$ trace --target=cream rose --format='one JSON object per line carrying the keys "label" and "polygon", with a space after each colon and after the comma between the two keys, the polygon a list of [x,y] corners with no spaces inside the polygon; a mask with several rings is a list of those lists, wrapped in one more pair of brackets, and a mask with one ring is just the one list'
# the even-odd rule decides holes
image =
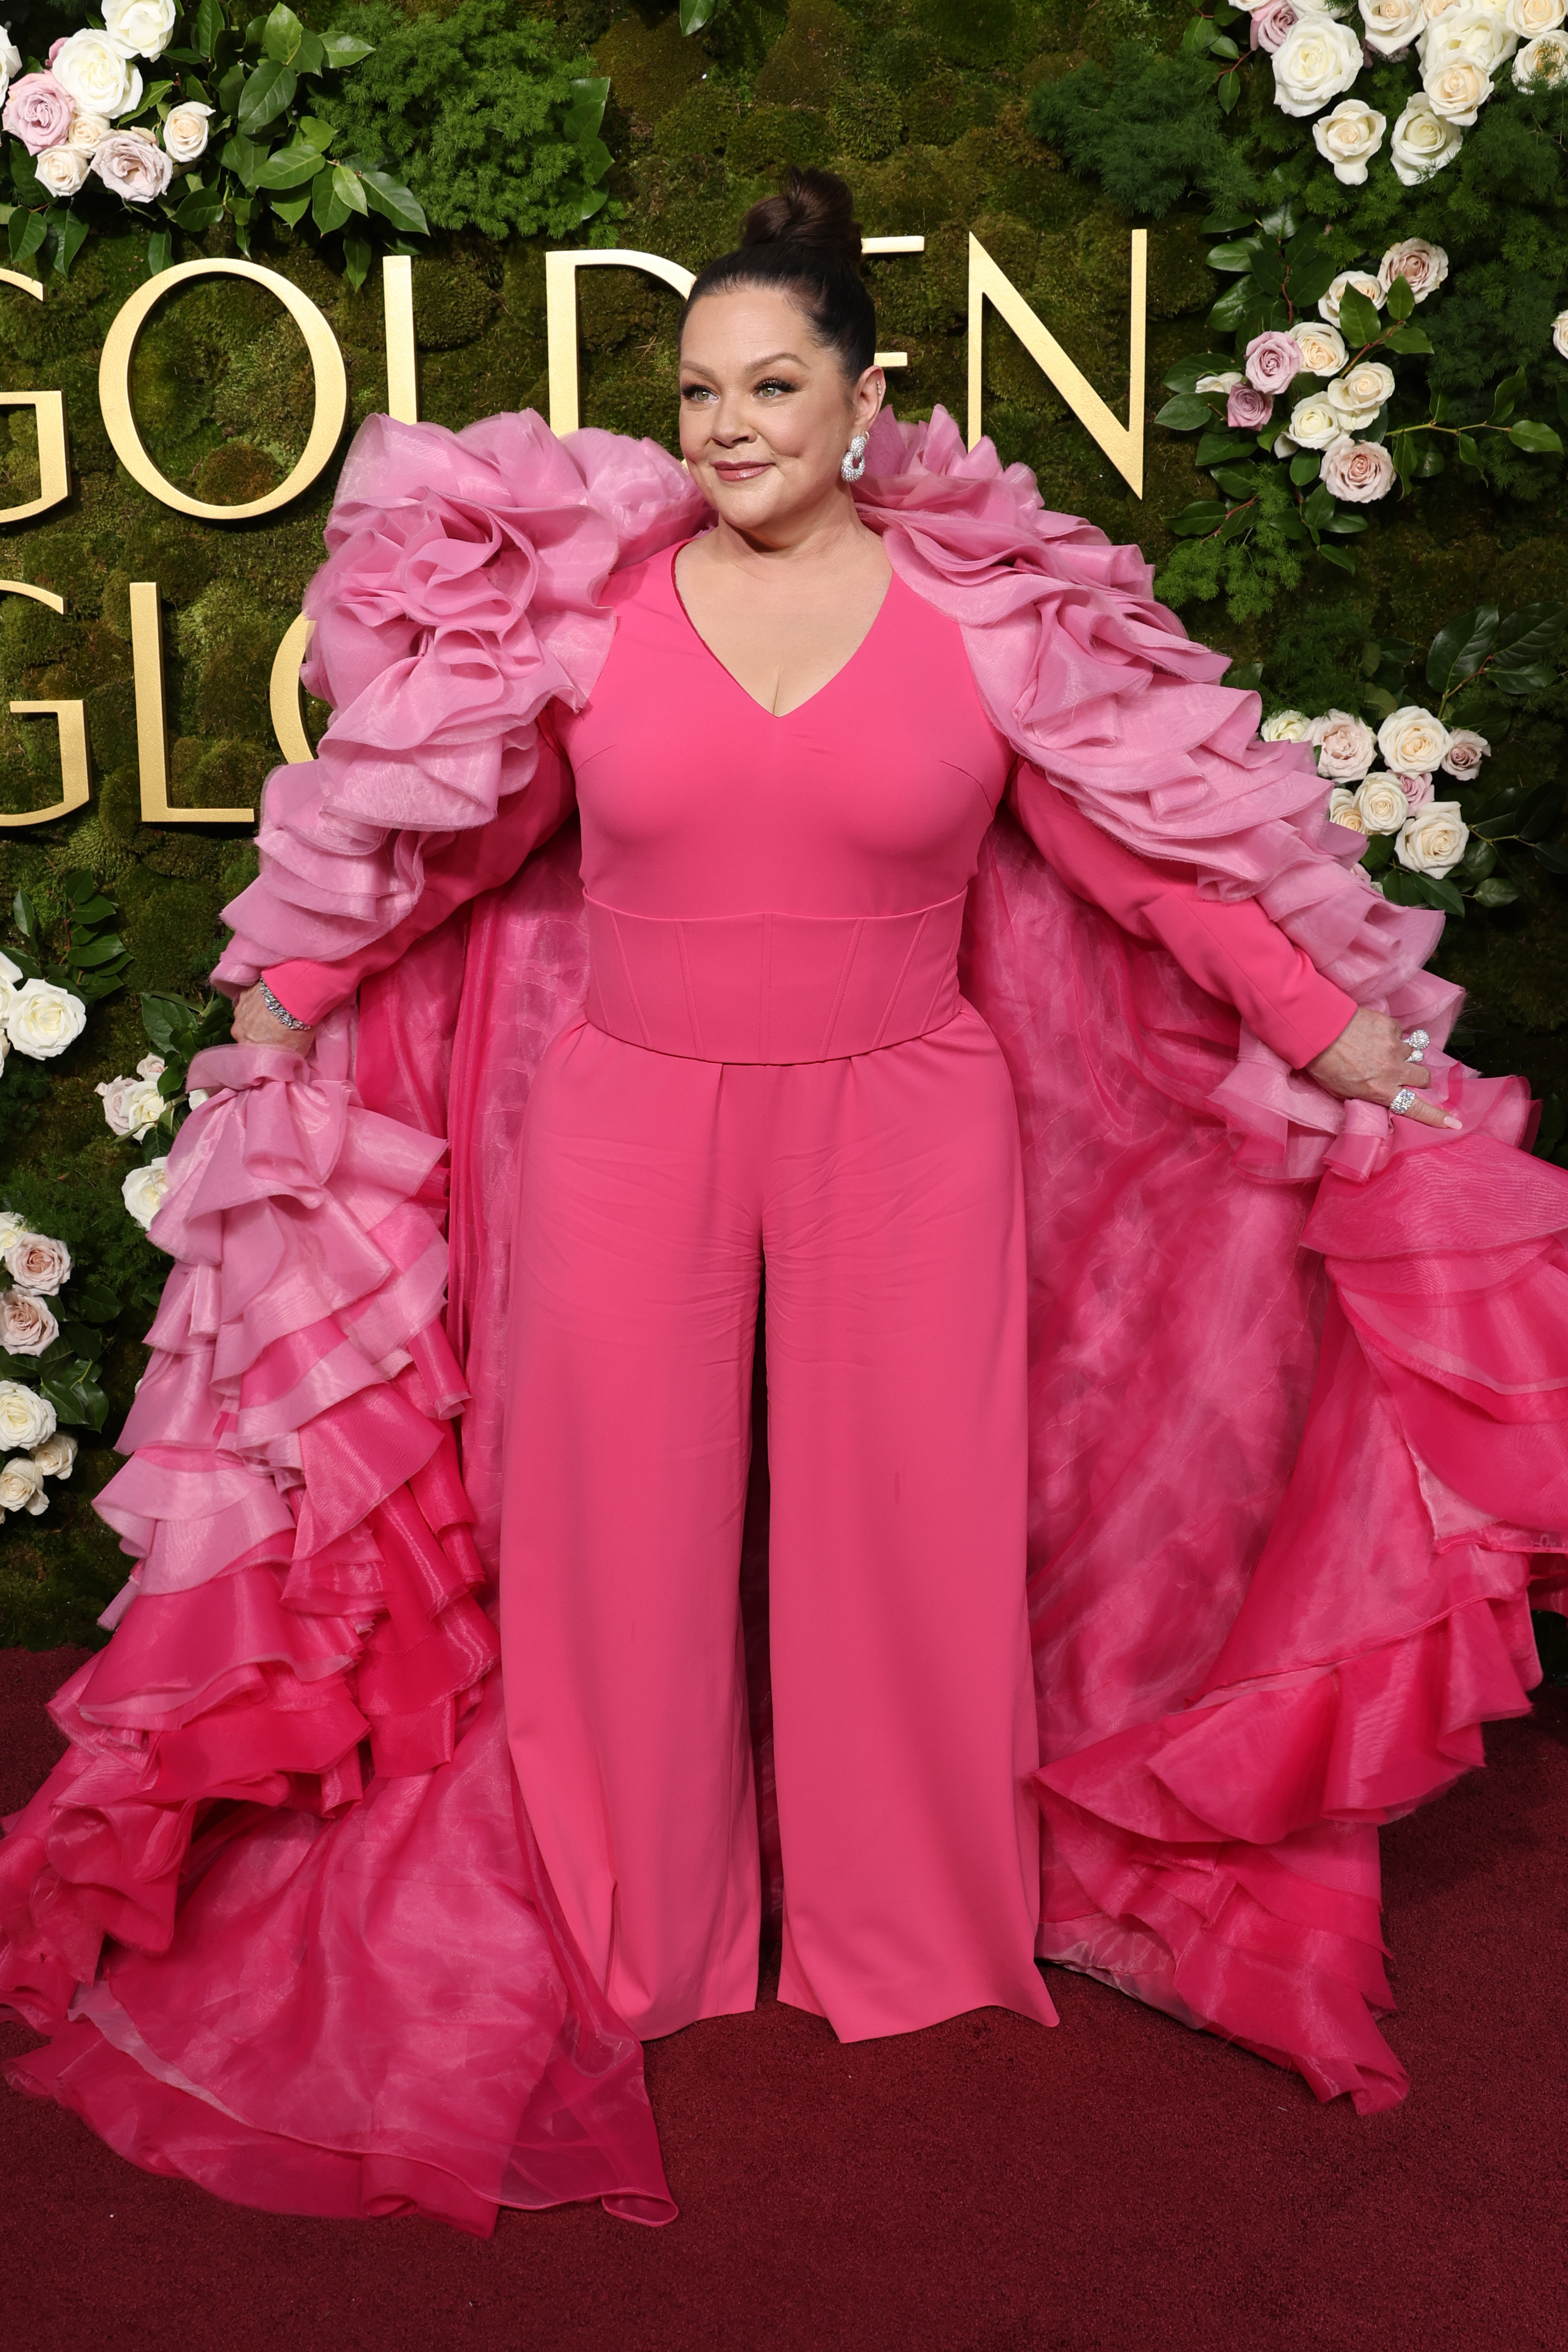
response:
{"label": "cream rose", "polygon": [[86,1023],[86,1010],[82,1000],[53,983],[38,979],[29,979],[0,1010],[12,1045],[29,1059],[49,1059],[62,1053],[81,1034]]}
{"label": "cream rose", "polygon": [[1520,50],[1513,62],[1512,78],[1517,86],[1523,89],[1533,83],[1555,86],[1568,71],[1568,37],[1557,32],[1548,32],[1532,39]]}
{"label": "cream rose", "polygon": [[1427,14],[1423,0],[1359,0],[1365,45],[1384,57],[1394,56],[1406,49],[1425,27]]}
{"label": "cream rose", "polygon": [[163,1156],[131,1171],[122,1182],[122,1196],[127,1211],[143,1229],[150,1227],[168,1191],[167,1159]]}
{"label": "cream rose", "polygon": [[1263,723],[1260,731],[1261,740],[1268,741],[1308,742],[1311,740],[1312,721],[1304,712],[1292,709],[1288,709],[1274,714]]}
{"label": "cream rose", "polygon": [[56,1407],[37,1391],[16,1381],[0,1378],[0,1447],[29,1449],[45,1442],[55,1433],[57,1423]]}
{"label": "cream rose", "polygon": [[1392,713],[1381,725],[1377,738],[1378,747],[1390,770],[1404,773],[1426,773],[1440,767],[1450,741],[1448,731],[1436,717],[1418,706],[1405,706]]}
{"label": "cream rose", "polygon": [[137,1078],[117,1076],[113,1080],[98,1084],[94,1090],[102,1100],[106,1121],[111,1132],[120,1137],[129,1137],[131,1130],[127,1104],[139,1088],[140,1082]]}
{"label": "cream rose", "polygon": [[88,158],[66,142],[46,150],[34,158],[34,168],[38,180],[51,196],[60,200],[67,199],[78,193],[87,179],[89,169]]}
{"label": "cream rose", "polygon": [[1559,355],[1568,359],[1568,310],[1558,314],[1552,324],[1552,343]]}
{"label": "cream rose", "polygon": [[1300,448],[1317,451],[1325,450],[1343,429],[1324,394],[1312,394],[1296,404],[1289,419],[1289,435]]}
{"label": "cream rose", "polygon": [[47,1497],[42,1495],[43,1473],[29,1456],[20,1455],[7,1460],[0,1468],[0,1507],[10,1513],[25,1510],[35,1516],[47,1507]]}
{"label": "cream rose", "polygon": [[1406,795],[1395,778],[1380,771],[1367,776],[1354,796],[1367,835],[1396,834],[1405,824],[1410,813]]}
{"label": "cream rose", "polygon": [[132,203],[148,204],[166,191],[173,176],[173,160],[150,139],[132,131],[114,132],[100,143],[92,157],[91,167],[111,192]]}
{"label": "cream rose", "polygon": [[1397,177],[1406,187],[1417,184],[1450,163],[1459,153],[1463,142],[1461,131],[1450,121],[1436,113],[1425,93],[1413,96],[1395,123],[1390,144],[1390,160]]}
{"label": "cream rose", "polygon": [[1343,432],[1354,432],[1371,424],[1394,390],[1394,372],[1384,362],[1363,360],[1326,387],[1323,396]]}
{"label": "cream rose", "polygon": [[1321,378],[1332,377],[1345,365],[1348,355],[1343,337],[1338,330],[1312,320],[1296,321],[1289,331],[1300,347],[1305,370]]}
{"label": "cream rose", "polygon": [[1448,258],[1445,249],[1419,237],[1410,237],[1389,248],[1381,260],[1378,275],[1384,299],[1395,276],[1405,277],[1418,304],[1423,301],[1445,281],[1448,274]]}
{"label": "cream rose", "polygon": [[56,44],[49,56],[49,69],[80,110],[113,120],[136,109],[143,97],[141,69],[131,63],[125,49],[105,32],[88,27]]}
{"label": "cream rose", "polygon": [[0,26],[0,99],[4,98],[8,84],[14,77],[20,74],[24,61],[12,40],[7,27]]}
{"label": "cream rose", "polygon": [[1542,35],[1563,26],[1565,12],[1564,0],[1507,0],[1503,19],[1511,32],[1526,44]]}
{"label": "cream rose", "polygon": [[111,125],[104,116],[78,110],[73,114],[67,142],[73,150],[89,158],[103,139],[110,134]]}
{"label": "cream rose", "polygon": [[1480,109],[1493,94],[1490,76],[1471,59],[1458,57],[1425,71],[1423,86],[1434,114],[1462,128],[1474,125]]}
{"label": "cream rose", "polygon": [[128,1125],[121,1130],[139,1141],[160,1121],[166,1105],[155,1083],[139,1079],[121,1098],[121,1108]]}
{"label": "cream rose", "polygon": [[23,1227],[6,1245],[2,1261],[18,1288],[41,1297],[55,1297],[70,1276],[72,1260],[65,1244]]}
{"label": "cream rose", "polygon": [[211,106],[194,101],[184,101],[171,110],[163,124],[163,142],[167,152],[177,164],[186,165],[197,160],[206,150],[209,135],[208,120],[215,110]]}
{"label": "cream rose", "polygon": [[0,1293],[0,1347],[14,1355],[40,1356],[58,1336],[59,1326],[51,1309],[41,1299],[17,1287]]}
{"label": "cream rose", "polygon": [[1412,814],[1395,841],[1395,857],[1406,869],[1441,879],[1463,858],[1469,836],[1457,803],[1434,800]]}
{"label": "cream rose", "polygon": [[1381,308],[1386,298],[1385,290],[1376,277],[1354,270],[1338,274],[1318,303],[1320,317],[1338,330],[1340,323],[1340,300],[1347,288],[1362,294],[1376,307]]}
{"label": "cream rose", "polygon": [[1313,721],[1310,739],[1318,749],[1318,773],[1333,782],[1358,782],[1370,770],[1376,746],[1372,729],[1350,713],[1332,709]]}
{"label": "cream rose", "polygon": [[1300,118],[1314,115],[1333,99],[1351,89],[1363,63],[1362,44],[1353,31],[1326,16],[1314,13],[1301,16],[1288,33],[1272,59],[1276,103],[1288,115]]}
{"label": "cream rose", "polygon": [[1357,801],[1356,794],[1344,786],[1337,786],[1330,793],[1327,814],[1330,821],[1359,834],[1364,834],[1366,829]]}
{"label": "cream rose", "polygon": [[1470,5],[1448,9],[1428,29],[1422,43],[1423,79],[1453,60],[1468,59],[1488,75],[1500,61],[1512,54],[1518,39],[1506,22],[1504,0],[1495,9],[1479,0],[1471,0]]}
{"label": "cream rose", "polygon": [[1447,746],[1439,763],[1443,772],[1460,781],[1471,781],[1479,774],[1481,761],[1489,755],[1490,746],[1487,740],[1473,729],[1460,728],[1450,730]]}
{"label": "cream rose", "polygon": [[45,1476],[53,1476],[62,1479],[69,1479],[79,1450],[79,1440],[68,1433],[58,1431],[32,1450],[31,1457]]}
{"label": "cream rose", "polygon": [[29,1230],[25,1220],[16,1213],[8,1211],[0,1212],[0,1254],[4,1253],[19,1237]]}
{"label": "cream rose", "polygon": [[1313,140],[1319,152],[1332,167],[1337,181],[1347,185],[1360,185],[1366,181],[1368,163],[1381,147],[1387,118],[1364,102],[1346,98],[1313,124]]}
{"label": "cream rose", "polygon": [[127,51],[150,60],[158,58],[168,46],[174,35],[178,10],[175,0],[103,0],[104,29]]}
{"label": "cream rose", "polygon": [[1197,381],[1194,390],[1199,394],[1216,392],[1227,394],[1233,389],[1246,382],[1244,374],[1238,370],[1204,376]]}

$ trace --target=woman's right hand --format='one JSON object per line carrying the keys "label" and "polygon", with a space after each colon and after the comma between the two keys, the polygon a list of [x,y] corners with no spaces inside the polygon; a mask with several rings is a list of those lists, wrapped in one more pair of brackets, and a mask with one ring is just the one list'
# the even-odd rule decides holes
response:
{"label": "woman's right hand", "polygon": [[273,1047],[301,1054],[308,1052],[314,1041],[315,1028],[292,1028],[278,1019],[268,1008],[260,982],[242,992],[236,1002],[232,1027],[233,1040],[241,1044]]}

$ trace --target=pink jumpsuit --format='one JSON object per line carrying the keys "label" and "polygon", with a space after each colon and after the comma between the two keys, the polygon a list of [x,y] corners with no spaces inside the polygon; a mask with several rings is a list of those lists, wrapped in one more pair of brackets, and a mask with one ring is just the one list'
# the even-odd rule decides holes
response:
{"label": "pink jumpsuit", "polygon": [[843,2040],[910,2030],[984,2004],[1053,2019],[1034,1957],[1039,1898],[1037,1727],[1026,1613],[1026,1289],[1018,1130],[1011,1078],[994,1039],[957,992],[956,957],[965,892],[1003,792],[1064,879],[1176,958],[1298,1066],[1337,1036],[1355,1008],[1255,907],[1203,901],[1182,868],[1154,868],[1110,841],[1015,757],[982,709],[959,628],[898,579],[851,661],[805,705],[780,718],[763,710],[707,650],[679,603],[670,550],[611,579],[616,639],[587,709],[554,714],[560,746],[506,815],[432,862],[417,914],[351,966],[279,965],[268,979],[296,1013],[315,1018],[472,893],[505,878],[577,798],[593,974],[586,1013],[551,1046],[531,1097],[518,1179],[508,1380],[509,1448],[500,1571],[503,1669],[511,1756],[547,1867],[584,1958],[621,2014],[645,2038],[755,2003],[761,1893],[738,1589],[758,1295],[764,1304],[770,1478],[770,1641],[785,1916],[780,1998],[826,2017]]}

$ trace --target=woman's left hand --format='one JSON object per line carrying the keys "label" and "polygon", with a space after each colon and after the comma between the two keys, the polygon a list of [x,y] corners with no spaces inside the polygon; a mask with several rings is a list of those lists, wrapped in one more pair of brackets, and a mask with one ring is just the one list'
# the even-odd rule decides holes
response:
{"label": "woman's left hand", "polygon": [[[1422,1090],[1429,1086],[1431,1074],[1421,1062],[1412,1059],[1412,1048],[1398,1021],[1391,1015],[1362,1007],[1336,1040],[1306,1066],[1306,1074],[1339,1098],[1366,1100],[1390,1108],[1402,1090]],[[1417,1097],[1401,1107],[1401,1114],[1419,1123],[1461,1129],[1463,1121]]]}

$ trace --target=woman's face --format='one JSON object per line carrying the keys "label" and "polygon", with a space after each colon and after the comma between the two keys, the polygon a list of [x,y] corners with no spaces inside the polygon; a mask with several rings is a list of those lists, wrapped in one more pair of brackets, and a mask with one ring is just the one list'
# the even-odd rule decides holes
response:
{"label": "woman's face", "polygon": [[821,505],[840,488],[839,468],[854,434],[868,430],[882,400],[882,371],[871,367],[855,383],[847,377],[837,352],[818,342],[808,316],[784,294],[769,288],[744,288],[700,299],[687,318],[680,353],[680,441],[691,478],[725,521],[743,531],[769,533]]}

